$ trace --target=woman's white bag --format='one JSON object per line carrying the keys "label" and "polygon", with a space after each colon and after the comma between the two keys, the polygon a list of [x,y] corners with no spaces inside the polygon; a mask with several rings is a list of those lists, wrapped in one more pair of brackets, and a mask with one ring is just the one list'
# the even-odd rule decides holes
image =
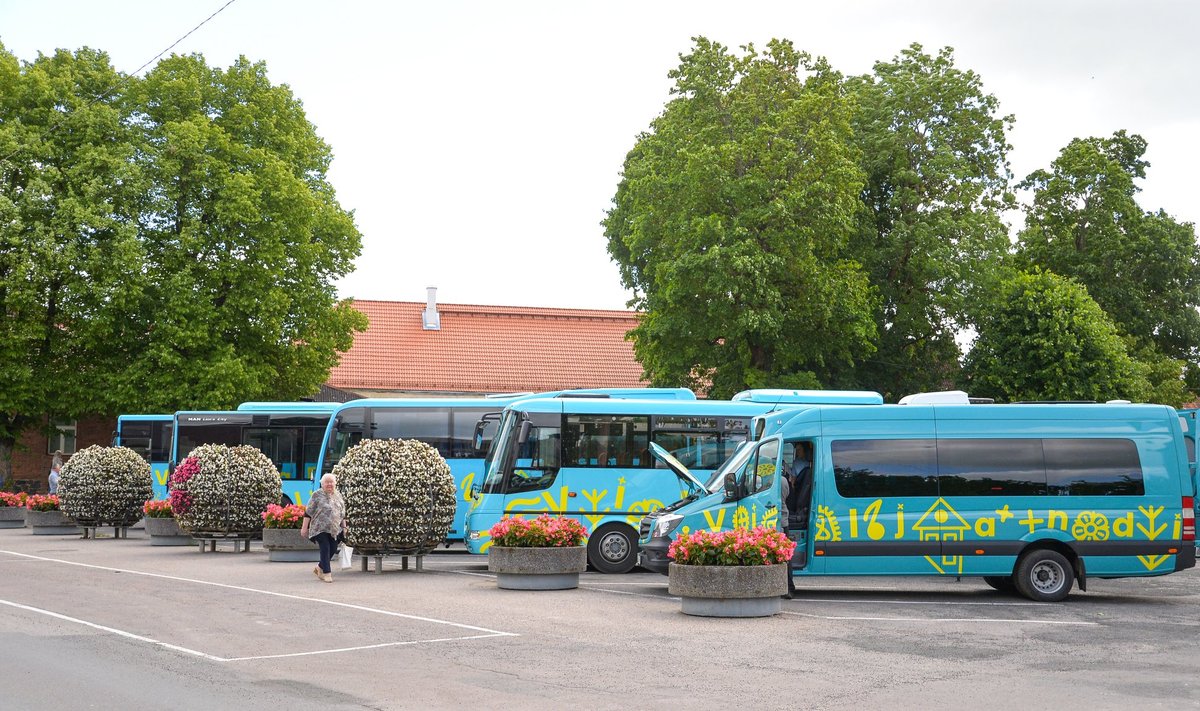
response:
{"label": "woman's white bag", "polygon": [[340,569],[345,570],[350,569],[352,565],[353,549],[351,546],[343,544],[340,553]]}

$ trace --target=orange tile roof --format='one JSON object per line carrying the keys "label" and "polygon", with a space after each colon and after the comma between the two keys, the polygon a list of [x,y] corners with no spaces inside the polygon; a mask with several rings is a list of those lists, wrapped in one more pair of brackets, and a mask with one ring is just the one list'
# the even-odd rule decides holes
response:
{"label": "orange tile roof", "polygon": [[441,330],[424,330],[422,316],[426,303],[355,300],[353,306],[368,316],[371,324],[366,332],[356,335],[355,343],[331,372],[327,385],[341,389],[457,393],[482,393],[549,390],[578,387],[643,387],[641,365],[634,359],[632,346],[624,334],[636,326],[638,314],[630,311],[438,304]]}

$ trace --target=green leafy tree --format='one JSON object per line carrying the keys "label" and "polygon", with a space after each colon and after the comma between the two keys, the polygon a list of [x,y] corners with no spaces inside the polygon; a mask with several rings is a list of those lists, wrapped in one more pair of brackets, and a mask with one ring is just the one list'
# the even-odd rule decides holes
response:
{"label": "green leafy tree", "polygon": [[240,59],[226,70],[210,68],[200,56],[174,56],[159,63],[135,89],[147,138],[146,171],[151,184],[150,201],[141,217],[148,283],[138,315],[153,314],[147,324],[138,318],[122,324],[122,338],[136,346],[128,363],[109,381],[122,402],[136,401],[151,411],[189,407],[230,407],[249,399],[291,399],[312,394],[353,340],[353,331],[366,328],[365,316],[335,299],[334,279],[351,271],[362,242],[351,215],[339,206],[326,175],[332,155],[287,87],[270,84],[264,64]]}
{"label": "green leafy tree", "polygon": [[1144,178],[1148,164],[1143,158],[1147,144],[1141,136],[1119,131],[1109,138],[1075,139],[1063,149],[1048,170],[1034,171],[1021,185],[1033,191],[1032,204],[1027,208],[1025,227],[1019,235],[1018,257],[1024,265],[1050,270],[1079,281],[1124,333],[1134,338],[1132,352],[1162,379],[1155,386],[1159,393],[1177,392],[1182,363],[1191,363],[1189,383],[1195,388],[1200,382],[1196,364],[1200,346],[1200,256],[1193,225],[1178,223],[1163,212],[1144,212],[1137,203],[1135,180]]}
{"label": "green leafy tree", "polygon": [[136,304],[140,287],[141,248],[136,217],[146,188],[137,158],[142,143],[132,120],[133,109],[125,96],[109,90],[123,81],[104,53],[86,49],[43,56],[23,66],[0,45],[0,310],[0,478],[11,478],[11,453],[22,432],[42,426],[52,416],[73,418],[89,412],[105,412],[113,405],[102,387],[94,387],[108,375],[95,353],[109,343],[110,327],[120,311]]}
{"label": "green leafy tree", "polygon": [[946,47],[932,57],[915,43],[890,62],[876,62],[873,74],[849,79],[848,84],[860,107],[853,125],[867,179],[861,196],[865,207],[854,249],[881,297],[874,316],[879,335],[877,356],[863,360],[856,379],[892,396],[949,386],[957,377],[961,353],[955,340],[958,331],[972,323],[981,299],[995,280],[995,270],[1010,243],[1000,213],[1014,204],[1010,192],[1006,134],[1014,119],[1000,115],[997,97],[984,92],[981,78],[973,72],[955,67],[952,49]]}
{"label": "green leafy tree", "polygon": [[11,450],[22,433],[54,416],[232,406],[244,400],[291,399],[313,393],[366,318],[335,298],[333,280],[351,270],[361,239],[350,214],[340,208],[326,177],[331,154],[286,86],[271,86],[264,65],[240,60],[227,70],[210,69],[200,57],[170,57],[141,79],[116,73],[105,54],[87,49],[59,53],[22,64],[0,46],[0,303],[5,317],[0,325],[0,453],[5,479],[11,475]]}
{"label": "green leafy tree", "polygon": [[1004,400],[1080,400],[1139,399],[1148,391],[1144,368],[1130,357],[1114,324],[1080,284],[1049,272],[1019,273],[1001,282],[991,310],[980,320],[977,338],[965,361],[964,371],[971,394]]}
{"label": "green leafy tree", "polygon": [[652,384],[708,387],[712,397],[726,396],[744,387],[816,387],[873,346],[872,293],[860,265],[846,255],[863,180],[849,135],[853,109],[838,74],[785,41],[771,41],[763,54],[748,46],[740,56],[707,39],[697,38],[693,49],[670,74],[675,81],[671,100],[626,157],[622,179],[604,223],[609,251],[644,318],[631,334],[637,356]]}

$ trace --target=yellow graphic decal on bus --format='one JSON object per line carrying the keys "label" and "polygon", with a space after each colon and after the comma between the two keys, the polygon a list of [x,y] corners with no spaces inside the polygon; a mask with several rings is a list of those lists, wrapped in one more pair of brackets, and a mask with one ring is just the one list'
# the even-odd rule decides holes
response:
{"label": "yellow graphic decal on bus", "polygon": [[[997,528],[1012,519],[1029,537],[1057,530],[1077,541],[1099,542],[1117,539],[1133,539],[1142,536],[1151,541],[1161,539],[1170,525],[1161,519],[1165,506],[1138,506],[1139,517],[1132,512],[1113,516],[1097,511],[1087,510],[1075,512],[1052,508],[1041,511],[1029,508],[1020,513],[1011,511],[1009,505],[994,510],[995,516],[982,516],[971,522],[958,513],[946,499],[939,497],[910,527],[920,541],[956,541],[993,539],[998,535]],[[848,540],[881,540],[887,537],[891,518],[883,515],[884,499],[875,499],[863,510],[849,508],[843,518],[830,507],[818,505],[815,542],[841,542],[843,523],[849,526]],[[943,574],[962,574],[963,556],[927,556],[926,559],[934,570]],[[896,502],[894,540],[904,540],[907,536],[903,503]],[[1138,555],[1138,559],[1147,570],[1153,570],[1163,565],[1171,555]],[[750,511],[738,510],[734,524],[747,524],[753,519]],[[1172,538],[1179,539],[1182,533],[1182,514],[1175,514]],[[716,530],[720,525],[709,516],[709,525]]]}

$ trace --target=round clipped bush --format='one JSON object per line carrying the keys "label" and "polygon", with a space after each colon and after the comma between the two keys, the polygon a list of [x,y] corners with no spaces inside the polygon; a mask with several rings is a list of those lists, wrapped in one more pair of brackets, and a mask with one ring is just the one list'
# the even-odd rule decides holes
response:
{"label": "round clipped bush", "polygon": [[138,521],[143,516],[142,505],[152,494],[152,473],[150,465],[134,450],[124,447],[106,447],[92,445],[74,454],[62,468],[58,487],[59,507],[66,515],[83,525],[126,527]]}
{"label": "round clipped bush", "polygon": [[195,448],[175,469],[170,480],[172,509],[180,528],[193,534],[214,533],[253,533],[263,528],[262,512],[281,499],[281,478],[270,458],[254,447],[246,446],[203,445]]}
{"label": "round clipped bush", "polygon": [[454,519],[457,491],[449,466],[435,448],[415,440],[378,439],[363,441],[349,449],[332,471],[345,502],[347,523],[346,541],[357,550],[365,552],[420,552],[434,549],[445,540]]}

